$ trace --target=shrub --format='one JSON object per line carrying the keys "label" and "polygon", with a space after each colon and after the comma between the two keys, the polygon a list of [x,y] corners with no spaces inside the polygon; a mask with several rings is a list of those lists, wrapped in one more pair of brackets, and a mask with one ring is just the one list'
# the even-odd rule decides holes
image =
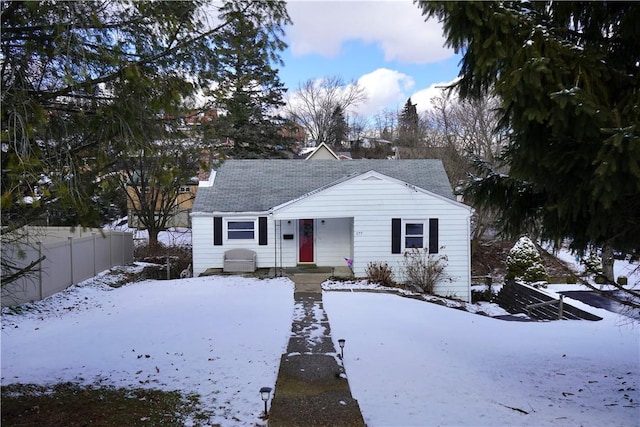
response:
{"label": "shrub", "polygon": [[389,267],[387,263],[369,262],[366,268],[365,272],[367,276],[369,281],[373,283],[377,283],[383,286],[393,287],[396,285],[393,279],[393,272],[391,267]]}
{"label": "shrub", "polygon": [[548,280],[548,276],[540,255],[533,242],[527,237],[523,235],[516,243],[510,251],[507,257],[506,266],[507,269],[505,277],[508,280],[521,280],[525,282],[530,283]]}
{"label": "shrub", "polygon": [[621,286],[626,286],[628,283],[628,278],[625,276],[619,276],[617,279],[617,283]]}
{"label": "shrub", "polygon": [[577,278],[573,275],[568,275],[565,280],[566,284],[576,284],[577,282]]}
{"label": "shrub", "polygon": [[492,302],[494,297],[494,295],[491,289],[491,287],[485,287],[485,290],[473,289],[471,291],[472,303],[476,303],[481,301]]}
{"label": "shrub", "polygon": [[591,252],[580,260],[580,263],[585,266],[586,271],[591,274],[595,275],[594,279],[596,283],[600,283],[601,284],[606,282],[606,277],[601,277],[603,274],[603,267],[601,258],[595,252]]}
{"label": "shrub", "polygon": [[434,288],[439,282],[450,279],[445,272],[448,262],[448,257],[441,255],[429,254],[427,250],[423,249],[414,248],[404,253],[403,266],[404,275],[406,283],[417,287],[425,293],[429,294],[433,294]]}
{"label": "shrub", "polygon": [[[145,262],[166,266],[167,259],[170,261],[170,274],[171,278],[179,278],[182,271],[186,269],[190,269],[192,264],[192,252],[190,247],[176,246],[165,246],[160,244],[152,248],[147,245],[138,246],[134,250],[134,256],[135,260]],[[162,273],[159,273],[158,278],[166,279],[166,275],[165,271],[166,267],[162,267]]]}
{"label": "shrub", "polygon": [[596,274],[594,278],[594,281],[595,283],[600,285],[607,284],[608,282],[607,278],[602,274]]}

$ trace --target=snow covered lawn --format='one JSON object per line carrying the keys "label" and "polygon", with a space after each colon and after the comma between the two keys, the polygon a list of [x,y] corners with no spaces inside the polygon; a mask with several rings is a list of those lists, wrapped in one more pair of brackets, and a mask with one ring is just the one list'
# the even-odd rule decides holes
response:
{"label": "snow covered lawn", "polygon": [[206,410],[214,412],[211,422],[227,425],[254,425],[262,411],[259,388],[276,382],[281,354],[285,351],[290,333],[293,304],[293,283],[286,279],[262,280],[233,277],[211,277],[166,281],[144,281],[115,289],[104,285],[89,284],[75,287],[32,305],[32,309],[20,315],[2,315],[2,384],[19,383],[50,384],[60,382],[100,383],[120,387],[148,387],[199,394]]}
{"label": "snow covered lawn", "polygon": [[[328,314],[334,339],[346,338],[345,364],[351,386],[368,426],[497,425],[638,426],[640,418],[640,325],[599,309],[594,311],[606,319],[600,322],[574,321],[531,323],[502,321],[396,295],[325,291],[324,304]],[[281,354],[286,351],[293,314],[293,284],[287,279],[258,280],[235,277],[209,277],[167,281],[143,281],[114,289],[106,285],[107,278],[93,279],[38,303],[24,307],[21,314],[2,313],[2,384],[19,383],[49,384],[67,381],[128,387],[148,387],[200,394],[203,407],[212,414],[210,422],[228,426],[256,426],[263,408],[258,391],[261,386],[274,386]]]}
{"label": "snow covered lawn", "polygon": [[605,318],[601,321],[507,322],[394,295],[357,292],[325,292],[323,299],[334,339],[345,338],[344,361],[353,396],[358,400],[366,423],[371,426],[507,426],[639,426],[640,421],[640,325],[630,323],[628,319],[596,308],[595,313]]}

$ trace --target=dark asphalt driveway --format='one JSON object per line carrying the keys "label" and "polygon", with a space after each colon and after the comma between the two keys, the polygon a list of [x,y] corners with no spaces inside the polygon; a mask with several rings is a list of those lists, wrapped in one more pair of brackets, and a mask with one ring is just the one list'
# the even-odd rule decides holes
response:
{"label": "dark asphalt driveway", "polygon": [[[594,291],[566,291],[560,293],[568,297],[582,302],[597,308],[601,308],[612,312],[622,314],[640,320],[640,310],[631,308],[606,297]],[[606,291],[605,294],[611,294],[621,299],[625,299],[629,296],[620,291]]]}

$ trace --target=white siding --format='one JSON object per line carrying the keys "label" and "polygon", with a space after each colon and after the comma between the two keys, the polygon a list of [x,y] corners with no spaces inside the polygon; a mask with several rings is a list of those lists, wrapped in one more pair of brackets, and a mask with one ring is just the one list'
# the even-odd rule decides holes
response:
{"label": "white siding", "polygon": [[448,256],[447,273],[453,281],[437,285],[436,293],[470,301],[470,276],[469,209],[457,203],[431,194],[416,190],[397,181],[365,175],[342,183],[276,210],[275,217],[283,218],[309,217],[309,212],[327,218],[335,218],[353,216],[353,248],[354,272],[356,276],[365,276],[365,269],[369,262],[386,262],[393,268],[396,280],[402,281],[400,274],[403,254],[391,254],[391,218],[420,219],[439,218],[439,238],[440,254]]}
{"label": "white siding", "polygon": [[[291,267],[297,265],[298,247],[298,241],[297,236],[298,224],[297,220],[285,220],[283,221],[276,221],[277,230],[279,231],[277,239],[275,242],[277,249],[278,256],[275,265],[285,267]],[[293,235],[293,239],[286,240],[281,237],[286,234]],[[272,223],[275,221],[271,220],[269,221]]]}
{"label": "white siding", "polygon": [[222,268],[222,259],[218,259],[216,252],[218,247],[213,246],[213,217],[192,216],[192,243],[193,265],[193,272],[195,277],[204,272],[208,268]]}
{"label": "white siding", "polygon": [[[456,202],[414,189],[396,180],[370,173],[346,181],[275,210],[273,216],[268,218],[268,246],[259,246],[257,240],[250,245],[245,241],[225,241],[223,246],[213,246],[213,218],[197,216],[192,218],[193,230],[193,256],[194,274],[198,275],[208,268],[221,268],[224,251],[237,247],[250,248],[257,252],[258,267],[295,266],[298,258],[297,218],[312,218],[316,219],[315,236],[316,263],[320,266],[345,266],[344,257],[351,257],[354,261],[354,272],[357,277],[364,277],[368,262],[386,262],[393,268],[396,280],[402,281],[401,272],[403,254],[391,254],[391,218],[426,220],[438,217],[440,254],[449,257],[446,272],[453,280],[436,286],[436,293],[470,301],[470,266],[469,221],[470,209]],[[280,239],[283,234],[293,234],[294,238],[290,240]]]}
{"label": "white siding", "polygon": [[[213,244],[213,217],[195,216],[192,219],[193,272],[195,277],[210,268],[222,268],[224,252],[229,249],[240,248],[250,249],[256,251],[256,260],[258,268],[266,268],[275,266],[275,260],[278,255],[274,241],[274,224],[270,217],[267,221],[267,238],[268,245],[258,246],[257,227],[255,231],[256,238],[252,241],[240,240],[227,240],[226,235],[226,219],[238,220],[237,217],[228,217],[223,219],[223,245],[217,246]],[[251,217],[242,216],[242,220],[251,219]],[[257,216],[252,218],[257,219]]]}
{"label": "white siding", "polygon": [[315,251],[316,264],[319,266],[346,266],[345,258],[351,258],[353,255],[351,250],[352,234],[351,226],[352,222],[351,218],[329,218],[327,219],[316,220],[315,237]]}

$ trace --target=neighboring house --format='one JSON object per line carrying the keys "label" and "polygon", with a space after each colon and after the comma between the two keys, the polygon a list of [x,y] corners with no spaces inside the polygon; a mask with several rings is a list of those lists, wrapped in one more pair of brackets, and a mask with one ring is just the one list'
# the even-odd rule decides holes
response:
{"label": "neighboring house", "polygon": [[322,143],[316,147],[308,148],[303,149],[298,157],[298,158],[308,160],[352,160],[351,154],[348,152],[336,152],[334,151],[324,143]]}
{"label": "neighboring house", "polygon": [[[190,215],[198,189],[198,183],[197,179],[192,179],[179,187],[178,193],[176,201],[176,205],[173,210],[172,217],[166,227],[180,227],[191,228]],[[128,184],[126,188],[127,194],[127,205],[128,223],[129,227],[141,229],[145,227],[142,225],[136,212],[139,210],[140,204],[138,197],[138,193],[132,184]],[[159,201],[157,209],[164,208],[162,201]]]}
{"label": "neighboring house", "polygon": [[364,278],[367,265],[372,262],[385,262],[393,269],[396,281],[403,281],[401,268],[404,252],[414,244],[448,258],[446,272],[451,280],[436,286],[436,293],[470,301],[470,222],[471,208],[456,201],[441,161],[433,159],[416,160],[358,160],[346,161],[324,160],[309,161],[289,160],[227,160],[210,178],[208,185],[199,187],[192,214],[193,271],[196,276],[211,268],[222,269],[225,251],[236,248],[250,249],[256,252],[257,268],[278,268],[309,264],[320,266],[346,266],[345,258],[352,259],[354,276]]}
{"label": "neighboring house", "polygon": [[286,138],[291,138],[295,140],[299,144],[306,140],[306,132],[304,127],[298,124],[294,123],[288,123],[287,126],[283,126],[279,131],[280,135]]}
{"label": "neighboring house", "polygon": [[305,160],[341,160],[341,158],[323,142],[312,150],[305,158]]}

